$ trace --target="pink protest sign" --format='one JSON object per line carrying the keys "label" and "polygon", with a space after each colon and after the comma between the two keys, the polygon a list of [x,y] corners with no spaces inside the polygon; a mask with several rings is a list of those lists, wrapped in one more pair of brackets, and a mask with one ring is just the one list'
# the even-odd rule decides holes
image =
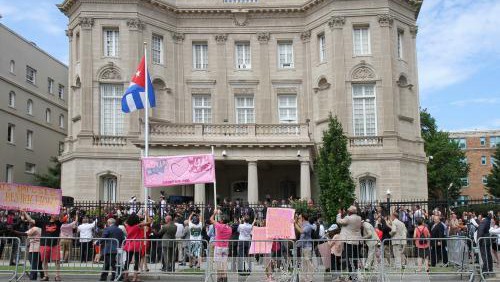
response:
{"label": "pink protest sign", "polygon": [[142,159],[143,176],[144,186],[149,187],[171,186],[180,185],[191,184],[210,183],[215,181],[215,168],[213,155],[209,154],[205,154],[203,155],[177,156],[161,157],[150,157]]}
{"label": "pink protest sign", "polygon": [[266,221],[267,235],[267,239],[295,239],[294,220],[295,210],[287,208],[268,208],[267,211]]}
{"label": "pink protest sign", "polygon": [[62,193],[60,189],[56,189],[44,187],[6,183],[0,183],[0,208],[10,210],[23,210],[33,212],[38,212],[52,214],[59,214],[62,203]]}
{"label": "pink protest sign", "polygon": [[272,242],[270,241],[264,241],[267,240],[266,235],[266,227],[253,227],[252,232],[252,240],[249,251],[249,254],[267,254],[271,253],[272,246]]}

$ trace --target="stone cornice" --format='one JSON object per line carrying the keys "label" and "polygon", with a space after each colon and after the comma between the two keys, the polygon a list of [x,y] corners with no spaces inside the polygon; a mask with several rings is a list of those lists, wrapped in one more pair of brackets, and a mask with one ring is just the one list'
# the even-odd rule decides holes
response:
{"label": "stone cornice", "polygon": [[411,35],[412,35],[413,38],[416,38],[418,31],[418,26],[414,25],[416,26],[410,26],[409,30]]}
{"label": "stone cornice", "polygon": [[343,27],[345,24],[345,17],[341,16],[333,16],[329,19],[328,23],[329,27],[333,29],[336,28],[343,28]]}
{"label": "stone cornice", "polygon": [[79,23],[82,29],[92,29],[92,28],[94,24],[94,19],[90,17],[80,17],[79,19]]}

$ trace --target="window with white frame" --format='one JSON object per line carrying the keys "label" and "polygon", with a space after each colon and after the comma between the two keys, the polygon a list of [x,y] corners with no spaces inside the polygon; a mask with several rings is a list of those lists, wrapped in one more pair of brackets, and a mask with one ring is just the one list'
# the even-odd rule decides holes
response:
{"label": "window with white frame", "polygon": [[27,114],[32,115],[33,115],[33,101],[30,99],[28,99],[27,102],[27,109],[26,107]]}
{"label": "window with white frame", "polygon": [[487,161],[486,156],[481,156],[481,165],[486,165]]}
{"label": "window with white frame", "polygon": [[461,181],[462,186],[464,187],[468,187],[469,185],[469,177],[465,177],[460,179]]}
{"label": "window with white frame", "polygon": [[163,54],[164,54],[163,48],[164,48],[163,40],[163,36],[162,36],[154,34],[152,36],[151,52],[152,62],[155,64],[164,64]]}
{"label": "window with white frame", "polygon": [[404,38],[404,31],[402,30],[398,30],[397,33],[397,46],[398,58],[401,59],[403,58],[403,54]]}
{"label": "window with white frame", "polygon": [[251,69],[251,62],[250,43],[248,42],[237,42],[235,47],[236,55],[236,68],[239,69]]}
{"label": "window with white frame", "polygon": [[500,146],[500,136],[491,136],[490,139],[490,147],[492,148],[496,148],[499,144]]}
{"label": "window with white frame", "polygon": [[106,175],[101,178],[102,180],[102,200],[112,202],[116,201],[117,185],[117,178],[114,176],[110,175]]}
{"label": "window with white frame", "polygon": [[193,68],[196,69],[207,69],[208,67],[208,46],[206,42],[200,42],[196,43],[193,43]]}
{"label": "window with white frame", "polygon": [[26,148],[31,149],[33,148],[33,131],[29,130],[27,130],[26,137]]}
{"label": "window with white frame", "polygon": [[100,85],[101,107],[101,115],[100,119],[101,129],[101,135],[122,135],[124,132],[124,115],[121,109],[121,100],[123,93],[123,85],[119,84],[104,84],[104,83]]}
{"label": "window with white frame", "polygon": [[449,140],[451,141],[449,142],[453,142],[457,143],[457,144],[460,149],[466,149],[467,147],[467,143],[465,138],[453,138]]}
{"label": "window with white frame", "polygon": [[65,87],[63,85],[59,84],[58,87],[58,96],[60,99],[64,99],[64,93]]}
{"label": "window with white frame", "polygon": [[480,137],[480,144],[482,147],[486,146],[486,137]]}
{"label": "window with white frame", "polygon": [[8,129],[7,140],[9,143],[14,144],[15,142],[15,125],[9,123],[8,125]]}
{"label": "window with white frame", "polygon": [[375,84],[353,84],[352,88],[353,102],[353,113],[354,135],[357,136],[377,136],[377,127],[376,104]]}
{"label": "window with white frame", "polygon": [[255,123],[254,99],[254,97],[252,96],[237,96],[235,99],[236,117],[236,121],[238,124]]}
{"label": "window with white frame", "polygon": [[371,54],[370,40],[370,36],[369,27],[355,27],[353,31],[353,37],[354,55],[357,56],[363,55],[367,55]]}
{"label": "window with white frame", "polygon": [[15,105],[16,95],[14,91],[10,91],[9,94],[9,99],[8,106],[12,108],[15,108]]}
{"label": "window with white frame", "polygon": [[35,174],[36,172],[36,166],[35,164],[26,162],[25,165],[25,172],[29,174]]}
{"label": "window with white frame", "polygon": [[487,185],[488,181],[487,182],[487,177],[488,176],[484,175],[482,177],[482,183],[483,185]]}
{"label": "window with white frame", "polygon": [[46,119],[46,122],[49,123],[51,122],[51,111],[50,109],[46,109],[45,115]]}
{"label": "window with white frame", "polygon": [[298,120],[297,115],[297,96],[292,94],[288,94],[286,95],[279,95],[278,98],[278,108],[279,122],[282,123],[297,123]]}
{"label": "window with white frame", "polygon": [[14,74],[15,70],[15,62],[16,61],[12,60],[11,59],[9,69],[10,73]]}
{"label": "window with white frame", "polygon": [[49,77],[48,80],[48,92],[49,94],[53,94],[54,92],[54,80]]}
{"label": "window with white frame", "polygon": [[291,41],[286,41],[282,42],[278,42],[278,52],[279,68],[285,69],[288,68],[292,68],[294,67],[293,46],[293,42]]}
{"label": "window with white frame", "polygon": [[64,116],[62,113],[59,117],[59,126],[60,128],[64,128],[65,127]]}
{"label": "window with white frame", "polygon": [[58,154],[61,155],[64,151],[64,142],[59,142],[58,150]]}
{"label": "window with white frame", "polygon": [[14,179],[14,167],[13,165],[7,164],[6,167],[6,172],[5,181],[8,183],[13,183]]}
{"label": "window with white frame", "polygon": [[494,156],[492,154],[490,157],[490,163],[492,166],[496,164],[496,160]]}
{"label": "window with white frame", "polygon": [[31,83],[32,84],[36,84],[36,75],[37,71],[33,68],[29,66],[27,66],[26,69],[26,78],[27,82]]}
{"label": "window with white frame", "polygon": [[365,177],[360,180],[360,201],[363,202],[374,202],[377,200],[376,195],[376,179],[375,179],[371,177]]}
{"label": "window with white frame", "polygon": [[115,28],[106,28],[103,30],[104,42],[104,56],[109,57],[118,57],[119,55],[119,30]]}
{"label": "window with white frame", "polygon": [[319,62],[322,63],[326,61],[326,47],[325,34],[323,33],[318,36],[319,57]]}
{"label": "window with white frame", "polygon": [[206,94],[202,94],[204,95],[193,95],[192,99],[193,107],[193,122],[196,123],[211,123],[212,121],[211,95]]}

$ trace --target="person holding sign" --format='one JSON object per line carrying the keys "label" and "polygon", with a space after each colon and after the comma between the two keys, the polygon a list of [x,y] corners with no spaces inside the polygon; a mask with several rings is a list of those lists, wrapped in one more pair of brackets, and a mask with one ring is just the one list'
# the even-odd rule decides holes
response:
{"label": "person holding sign", "polygon": [[357,215],[357,208],[354,206],[350,206],[347,210],[348,215],[344,216],[343,210],[339,210],[336,220],[337,224],[343,226],[341,229],[341,234],[342,238],[349,239],[345,241],[344,246],[350,277],[352,279],[358,267],[358,262],[360,258],[360,247],[359,245],[362,238],[361,233],[362,222],[361,217]]}
{"label": "person holding sign", "polygon": [[302,259],[301,265],[303,269],[303,273],[305,274],[305,281],[309,282],[313,281],[313,272],[314,270],[312,262],[312,251],[313,247],[312,238],[313,226],[310,224],[308,215],[304,214],[300,214],[296,219],[295,224],[295,228],[300,235],[297,245],[300,251]]}
{"label": "person holding sign", "polygon": [[229,251],[229,241],[231,237],[232,233],[232,229],[229,224],[229,220],[227,216],[223,215],[219,217],[219,222],[215,221],[215,217],[218,213],[218,209],[215,209],[210,219],[210,223],[214,225],[215,232],[215,236],[214,261],[216,262],[217,272],[218,272],[217,279],[218,282],[227,282],[227,263]]}

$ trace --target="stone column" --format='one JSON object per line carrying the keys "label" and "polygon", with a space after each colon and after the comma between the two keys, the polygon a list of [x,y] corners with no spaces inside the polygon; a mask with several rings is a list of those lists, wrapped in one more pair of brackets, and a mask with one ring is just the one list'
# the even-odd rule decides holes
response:
{"label": "stone column", "polygon": [[255,120],[256,123],[271,123],[273,122],[272,97],[273,94],[270,79],[270,69],[269,65],[275,63],[269,61],[269,47],[270,33],[266,32],[262,32],[257,34],[257,38],[259,42],[260,56],[258,56],[260,60],[259,63],[260,76],[259,77],[259,86],[260,90],[259,97],[255,97],[255,101],[258,103],[255,106],[255,112],[260,113],[259,115],[256,115]]}
{"label": "stone column", "polygon": [[257,161],[248,161],[248,202],[251,203],[257,203],[258,201],[258,178]]}
{"label": "stone column", "polygon": [[92,29],[95,19],[87,17],[80,17],[79,22],[81,29],[81,34],[80,38],[81,46],[81,86],[81,129],[79,134],[84,135],[92,135],[93,131],[93,95],[93,56],[92,52],[93,48],[92,37]]}
{"label": "stone column", "polygon": [[300,198],[303,199],[310,199],[311,197],[311,186],[309,161],[301,161],[300,165],[301,169],[300,180]]}
{"label": "stone column", "polygon": [[377,117],[378,119],[383,118],[383,125],[382,132],[379,129],[379,134],[383,133],[383,135],[394,135],[397,130],[397,123],[396,125],[397,117],[396,115],[397,111],[397,103],[395,102],[393,82],[393,72],[394,40],[392,40],[392,33],[393,17],[388,14],[377,15],[381,31],[381,41],[382,67],[380,77],[382,77],[382,93],[377,93],[377,97],[382,97],[381,101],[383,104],[383,112]]}
{"label": "stone column", "polygon": [[328,22],[329,26],[332,30],[331,44],[333,47],[333,51],[331,56],[330,71],[334,76],[334,86],[333,97],[329,97],[330,104],[329,107],[333,114],[337,114],[338,117],[343,126],[344,132],[349,132],[349,127],[348,122],[350,119],[347,104],[347,97],[349,96],[346,92],[345,74],[346,70],[345,65],[345,55],[343,35],[343,28],[345,24],[345,17],[339,16],[332,16]]}
{"label": "stone column", "polygon": [[216,64],[217,68],[216,73],[216,89],[215,94],[216,95],[212,96],[213,118],[214,123],[220,123],[224,122],[224,120],[229,118],[228,105],[231,98],[231,94],[227,89],[227,69],[226,62],[227,54],[226,50],[227,34],[215,34],[215,39],[217,46],[217,51]]}
{"label": "stone column", "polygon": [[303,95],[300,95],[301,99],[299,110],[298,122],[303,123],[307,119],[311,119],[310,113],[312,112],[312,108],[310,108],[312,100],[311,92],[312,88],[311,75],[311,52],[310,48],[311,30],[308,30],[301,33],[301,39],[303,43],[303,53],[304,75],[305,79],[303,81]]}
{"label": "stone column", "polygon": [[69,29],[65,31],[69,41],[69,68],[68,72],[67,91],[67,105],[68,111],[66,120],[67,122],[66,126],[67,130],[67,138],[74,135],[73,132],[73,123],[72,119],[74,115],[74,110],[72,106],[74,105],[73,94],[74,90],[74,86],[73,82],[74,74],[73,62],[75,61],[73,57],[74,51],[72,50],[77,50],[76,46],[77,42],[74,44],[73,39],[73,29]]}
{"label": "stone column", "polygon": [[194,200],[195,204],[205,204],[206,192],[205,190],[206,188],[205,184],[195,184],[194,187]]}
{"label": "stone column", "polygon": [[[175,101],[175,106],[176,114],[174,122],[184,123],[187,122],[191,122],[191,118],[187,114],[187,110],[185,107],[187,101],[191,99],[190,95],[185,95],[184,90],[184,72],[183,51],[185,35],[182,33],[172,32],[172,38],[174,42],[174,59],[175,65],[180,67],[174,71],[175,79],[175,89],[173,93]],[[188,67],[191,68],[191,66]]]}

